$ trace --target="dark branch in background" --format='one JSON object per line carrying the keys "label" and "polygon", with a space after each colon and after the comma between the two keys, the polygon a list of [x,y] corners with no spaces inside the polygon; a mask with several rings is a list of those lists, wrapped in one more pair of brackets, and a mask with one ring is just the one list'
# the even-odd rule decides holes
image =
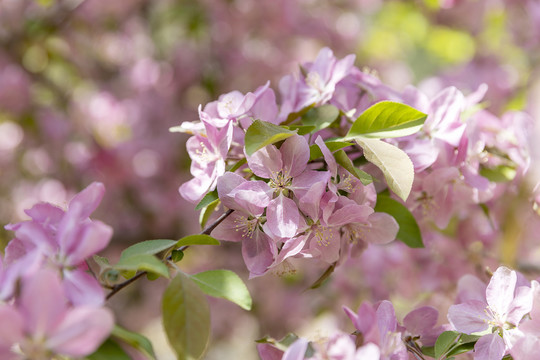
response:
{"label": "dark branch in background", "polygon": [[[133,277],[121,283],[115,285],[111,287],[111,292],[107,295],[106,300],[108,300],[117,293],[125,287],[129,285],[147,274],[147,271],[143,271],[138,273]],[[200,235],[208,235],[223,221],[230,215],[235,211],[230,209],[224,213],[210,225],[200,232]],[[179,248],[180,251],[184,251],[190,246],[186,245]],[[171,260],[171,256],[170,256],[165,260]]]}

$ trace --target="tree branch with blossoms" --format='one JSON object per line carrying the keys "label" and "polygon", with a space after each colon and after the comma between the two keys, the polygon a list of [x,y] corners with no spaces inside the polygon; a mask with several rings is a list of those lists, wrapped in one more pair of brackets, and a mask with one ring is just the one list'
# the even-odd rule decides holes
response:
{"label": "tree branch with blossoms", "polygon": [[[186,142],[193,178],[180,186],[179,193],[201,211],[201,233],[175,240],[161,239],[141,241],[125,249],[115,265],[97,254],[109,244],[113,231],[107,224],[89,218],[106,191],[101,183],[93,183],[70,200],[66,210],[44,202],[25,211],[31,220],[5,226],[16,235],[10,242],[0,265],[1,333],[8,334],[7,326],[14,326],[13,335],[0,340],[0,354],[5,357],[44,358],[59,356],[96,358],[110,356],[111,349],[122,352],[117,342],[125,341],[150,358],[156,358],[148,339],[115,326],[112,314],[103,303],[130,284],[145,276],[152,279],[174,275],[161,299],[163,326],[170,344],[179,359],[202,359],[210,340],[210,314],[207,295],[226,299],[249,311],[253,300],[241,277],[229,270],[210,270],[188,275],[178,267],[186,249],[194,245],[219,245],[221,240],[240,243],[242,257],[251,278],[289,272],[299,262],[324,264],[328,269],[312,287],[318,287],[337,268],[359,263],[362,253],[398,240],[409,248],[420,249],[451,235],[458,237],[462,225],[472,218],[499,225],[504,224],[498,204],[504,193],[526,185],[529,168],[531,140],[522,129],[532,129],[536,123],[524,113],[510,113],[499,118],[477,108],[485,89],[466,96],[454,87],[446,88],[431,98],[412,86],[399,93],[354,66],[354,54],[339,60],[325,47],[312,63],[303,64],[298,76],[288,75],[280,81],[281,104],[268,83],[247,94],[233,91],[199,109],[199,121],[185,122],[171,130],[192,134]],[[416,359],[447,359],[472,351],[477,359],[523,358],[540,344],[538,333],[540,285],[505,266],[499,266],[487,284],[469,274],[457,284],[457,304],[449,307],[447,321],[439,322],[439,311],[431,306],[419,306],[399,320],[392,301],[362,302],[357,311],[342,307],[355,329],[353,333],[340,330],[318,341],[292,335],[281,341],[269,338],[259,339],[257,348],[262,359],[302,360],[307,359],[408,359],[410,352]],[[100,268],[98,279],[88,273],[87,261],[91,256]],[[538,195],[529,190],[530,203],[539,201]],[[222,211],[221,215],[207,227],[208,220]],[[106,296],[103,287],[112,290]],[[519,122],[520,128],[508,126]]]}

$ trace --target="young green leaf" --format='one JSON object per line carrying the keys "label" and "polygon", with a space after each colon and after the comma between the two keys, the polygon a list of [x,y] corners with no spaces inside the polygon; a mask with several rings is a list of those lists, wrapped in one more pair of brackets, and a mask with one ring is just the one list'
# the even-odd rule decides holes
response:
{"label": "young green leaf", "polygon": [[316,128],[315,126],[299,125],[291,125],[290,124],[289,129],[293,131],[297,131],[297,134],[300,135],[305,135],[313,132]]}
{"label": "young green leaf", "polygon": [[220,242],[214,238],[208,235],[202,234],[194,234],[196,235],[191,235],[184,237],[179,240],[178,241],[176,245],[178,247],[182,246],[197,245],[220,245]]}
{"label": "young green leaf", "polygon": [[108,360],[112,359],[119,360],[130,360],[131,358],[115,341],[111,339],[107,339],[95,352],[87,356],[85,360]]}
{"label": "young green leaf", "polygon": [[405,201],[409,195],[412,188],[412,184],[414,179],[414,167],[412,162],[406,153],[397,147],[388,143],[382,141],[378,139],[371,139],[358,137],[354,140],[363,148],[365,158],[370,162],[377,166],[383,173],[390,189],[398,196]]}
{"label": "young green leaf", "polygon": [[245,138],[245,149],[247,154],[251,155],[256,151],[266,146],[285,139],[294,135],[297,132],[270,123],[259,120],[255,120],[246,131]]}
{"label": "young green leaf", "polygon": [[162,251],[166,250],[174,246],[178,242],[174,240],[160,239],[156,240],[149,240],[140,242],[129,247],[122,251],[120,259],[126,258],[138,255],[153,255],[157,254]]}
{"label": "young green leaf", "polygon": [[437,339],[434,348],[435,358],[439,358],[448,352],[448,351],[453,345],[458,338],[460,333],[453,331],[446,331],[441,333]]}
{"label": "young green leaf", "polygon": [[186,275],[181,272],[173,279],[163,294],[162,305],[163,325],[168,339],[172,347],[176,353],[178,359],[194,360],[201,359],[205,352],[210,338],[210,315],[208,303],[205,295],[195,283]]}
{"label": "young green leaf", "polygon": [[367,185],[373,182],[372,176],[360,169],[356,168],[350,159],[347,155],[343,150],[337,150],[334,154],[337,163],[347,170],[350,173],[361,181],[363,185]]}
{"label": "young green leaf", "polygon": [[192,275],[191,274],[191,279],[200,287],[202,291],[208,295],[226,299],[238,305],[246,310],[250,310],[252,305],[252,300],[249,292],[245,284],[236,273],[228,270],[211,270]]}
{"label": "young green leaf", "polygon": [[484,177],[493,182],[507,182],[512,181],[515,177],[517,172],[515,168],[510,166],[502,165],[494,167],[486,167],[482,166],[480,169],[479,174]]}
{"label": "young green leaf", "polygon": [[220,199],[216,199],[216,200],[208,204],[201,212],[199,217],[199,221],[201,228],[204,228],[210,217],[216,208],[220,203]]}
{"label": "young green leaf", "polygon": [[[146,337],[138,333],[132,332],[121,327],[116,324],[112,332],[112,336],[119,339],[128,344],[140,352],[148,358],[152,360],[156,359],[152,344]],[[107,359],[116,359],[115,357],[111,357]]]}
{"label": "young green leaf", "polygon": [[217,189],[215,190],[210,192],[205,195],[197,205],[196,204],[195,210],[200,210],[206,207],[211,203],[218,199],[218,194]]}
{"label": "young green leaf", "polygon": [[338,118],[340,113],[338,108],[332,105],[327,104],[321,106],[310,109],[306,114],[302,116],[302,123],[307,126],[314,126],[313,131],[318,131],[328,127]]}
{"label": "young green leaf", "polygon": [[427,117],[427,115],[407,105],[389,101],[381,101],[366,109],[356,120],[353,124],[346,138],[350,138],[358,136],[369,138],[386,138],[406,136],[416,133],[423,125]]}
{"label": "young green leaf", "polygon": [[154,273],[168,278],[169,274],[167,266],[157,258],[155,256],[146,254],[133,255],[135,256],[125,257],[121,258],[114,268],[120,271],[124,271],[131,272],[134,276],[133,272],[140,271],[145,271]]}
{"label": "young green leaf", "polygon": [[415,218],[405,206],[399,202],[387,196],[379,194],[377,197],[377,202],[374,210],[378,212],[383,212],[392,216],[397,222],[399,226],[399,230],[397,236],[397,238],[411,248],[420,248],[424,247],[421,232]]}
{"label": "young green leaf", "polygon": [[171,254],[171,258],[174,263],[178,262],[182,260],[184,256],[184,252],[182,250],[176,249],[178,250],[173,250]]}

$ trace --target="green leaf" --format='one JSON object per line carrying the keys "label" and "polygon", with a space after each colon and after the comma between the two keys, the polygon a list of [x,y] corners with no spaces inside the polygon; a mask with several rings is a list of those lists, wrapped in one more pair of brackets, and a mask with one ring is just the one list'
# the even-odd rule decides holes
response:
{"label": "green leaf", "polygon": [[343,150],[337,150],[334,154],[337,163],[347,170],[350,173],[361,181],[363,185],[367,185],[373,182],[372,176],[362,170],[355,167],[350,159],[347,155]]}
{"label": "green leaf", "polygon": [[234,172],[240,168],[243,165],[247,163],[247,159],[244,157],[237,161],[228,171],[233,172]]}
{"label": "green leaf", "polygon": [[[156,358],[153,348],[152,343],[144,336],[138,333],[127,330],[117,325],[115,325],[112,332],[112,336],[119,339],[128,344],[137,350],[150,359],[155,360]],[[115,357],[111,357],[107,359],[116,359]]]}
{"label": "green leaf", "polygon": [[192,275],[191,274],[191,279],[200,287],[202,291],[208,295],[215,297],[223,298],[236,304],[246,310],[250,310],[252,305],[252,300],[249,292],[245,284],[236,273],[228,270],[211,270]]}
{"label": "green leaf", "polygon": [[255,120],[247,130],[245,136],[245,148],[247,155],[251,155],[256,151],[266,146],[285,139],[297,133],[280,126],[275,125],[271,123]]}
{"label": "green leaf", "polygon": [[[352,144],[354,143],[341,141],[333,140],[331,141],[325,141],[325,143],[328,148],[331,152],[334,152],[343,148],[354,145]],[[310,146],[310,161],[323,157],[322,151],[320,149],[318,145],[314,144]]]}
{"label": "green leaf", "polygon": [[149,240],[137,243],[129,247],[122,251],[120,259],[134,256],[139,255],[154,255],[166,250],[174,246],[178,242],[174,240],[160,239],[156,240]]}
{"label": "green leaf", "polygon": [[196,204],[195,210],[200,210],[206,207],[211,203],[217,200],[218,200],[218,194],[217,189],[215,190],[210,192],[205,195],[197,205]]}
{"label": "green leaf", "polygon": [[484,177],[493,182],[507,182],[511,181],[515,178],[516,174],[516,169],[513,167],[504,165],[500,165],[495,167],[480,167],[479,174]]}
{"label": "green leaf", "polygon": [[433,358],[435,358],[434,346],[429,346],[431,347],[422,347],[421,349],[423,354],[424,354]]}
{"label": "green leaf", "polygon": [[414,167],[412,162],[406,153],[397,147],[388,143],[382,141],[378,139],[371,139],[358,137],[354,140],[363,148],[365,158],[370,162],[377,166],[383,173],[390,189],[398,196],[405,201],[409,195],[412,188],[412,184],[414,179]]}
{"label": "green leaf", "polygon": [[87,360],[108,360],[112,359],[119,360],[131,360],[131,357],[114,341],[110,339],[107,339],[94,353],[86,357]]}
{"label": "green leaf", "polygon": [[477,342],[469,342],[454,347],[447,353],[447,357],[454,356],[468,352],[473,350],[476,343]]}
{"label": "green leaf", "polygon": [[306,114],[302,116],[302,123],[307,126],[314,126],[314,131],[318,131],[328,127],[339,117],[340,113],[339,109],[332,105],[326,104],[328,105],[324,105],[310,109]]}
{"label": "green leaf", "polygon": [[297,134],[300,135],[305,135],[310,133],[314,131],[316,128],[315,126],[297,125],[290,125],[289,128],[290,130],[297,131]]}
{"label": "green leaf", "polygon": [[182,250],[176,249],[178,250],[173,250],[171,254],[171,258],[174,263],[178,262],[182,260],[184,256],[184,252]]}
{"label": "green leaf", "polygon": [[409,210],[404,205],[388,196],[379,194],[377,197],[377,202],[374,210],[378,212],[383,212],[392,216],[397,222],[399,226],[399,230],[397,236],[397,238],[411,248],[420,248],[424,247],[421,232],[416,220]]}
{"label": "green leaf", "polygon": [[366,109],[356,120],[353,124],[346,138],[350,138],[360,136],[370,138],[386,138],[407,136],[416,133],[423,125],[427,117],[427,115],[407,105],[389,101],[381,101]]}
{"label": "green leaf", "polygon": [[446,331],[442,333],[437,339],[434,348],[435,358],[439,358],[445,354],[456,341],[460,334],[455,331]]}
{"label": "green leaf", "polygon": [[202,234],[198,234],[194,235],[191,235],[184,237],[179,240],[178,241],[176,246],[178,247],[182,246],[197,245],[220,245],[220,242],[214,238],[208,235]]}
{"label": "green leaf", "polygon": [[128,257],[121,258],[114,268],[121,271],[126,271],[130,272],[143,271],[151,272],[168,278],[169,274],[167,266],[157,258],[155,256],[146,254],[141,254]]}
{"label": "green leaf", "polygon": [[163,325],[168,339],[178,358],[182,360],[193,360],[202,358],[206,350],[210,336],[210,315],[208,303],[206,297],[199,287],[186,275],[180,272],[177,276],[173,279],[163,294],[162,305]]}
{"label": "green leaf", "polygon": [[107,258],[96,255],[93,255],[93,258],[97,265],[101,268],[110,268],[111,266],[109,261]]}
{"label": "green leaf", "polygon": [[204,228],[210,217],[216,208],[220,203],[220,199],[216,199],[216,200],[212,202],[205,207],[203,211],[202,210],[199,217],[199,221],[201,228]]}

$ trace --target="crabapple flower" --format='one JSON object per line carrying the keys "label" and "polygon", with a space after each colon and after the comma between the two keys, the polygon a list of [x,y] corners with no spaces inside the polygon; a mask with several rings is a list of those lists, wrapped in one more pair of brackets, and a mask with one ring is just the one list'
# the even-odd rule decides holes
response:
{"label": "crabapple flower", "polygon": [[517,276],[516,272],[502,266],[496,270],[486,289],[485,300],[469,300],[463,303],[451,306],[448,312],[448,318],[452,326],[458,331],[468,334],[488,331],[492,332],[481,337],[475,345],[475,359],[502,359],[506,350],[511,349],[521,332],[519,326],[524,316],[531,311],[533,298],[531,288],[526,286],[517,286]]}
{"label": "crabapple flower", "polygon": [[332,97],[338,83],[347,77],[354,67],[355,55],[349,55],[339,61],[334,57],[333,52],[327,48],[323,48],[313,63],[308,63],[303,65],[303,75],[300,80],[297,80],[291,75],[285,77],[281,80],[279,85],[283,100],[280,115],[280,120],[285,120],[288,114],[299,111],[307,106],[314,105],[321,105],[327,103]]}
{"label": "crabapple flower", "polygon": [[44,268],[22,282],[21,297],[12,305],[0,305],[0,354],[2,359],[25,359],[46,360],[56,355],[80,358],[90,354],[102,343],[112,330],[114,323],[113,316],[108,309],[91,306],[81,306],[71,307],[66,303],[65,293],[57,273]]}
{"label": "crabapple flower", "polygon": [[364,302],[359,308],[357,314],[347,307],[343,308],[357,330],[358,334],[366,345],[370,343],[377,345],[380,350],[380,360],[404,360],[408,359],[407,349],[401,339],[402,337],[392,303],[388,301],[382,301],[376,309],[371,304]]}
{"label": "crabapple flower", "polygon": [[236,174],[228,172],[217,181],[218,194],[224,205],[235,211],[216,227],[211,234],[218,239],[230,241],[242,241],[242,255],[252,277],[264,274],[273,262],[277,250],[275,245],[268,235],[264,233],[261,227],[263,220],[263,213],[270,203],[272,191],[268,185],[262,181],[248,181]]}
{"label": "crabapple flower", "polygon": [[446,329],[442,326],[436,326],[438,318],[438,311],[434,308],[430,306],[423,306],[408,313],[403,320],[403,325],[406,330],[406,334],[412,339],[420,341],[423,346],[434,346],[438,336]]}
{"label": "crabapple flower", "polygon": [[219,177],[225,173],[225,159],[231,145],[233,133],[233,128],[230,122],[223,128],[219,129],[204,121],[205,133],[197,133],[187,141],[186,145],[189,155],[192,160],[190,171],[194,178],[181,185],[179,189],[180,194],[187,200],[193,203],[199,202],[207,192],[215,189]]}
{"label": "crabapple flower", "polygon": [[6,229],[14,231],[16,238],[10,241],[6,249],[6,256],[11,262],[20,261],[26,261],[25,256],[36,255],[44,266],[52,267],[62,273],[63,282],[70,300],[75,304],[90,304],[99,305],[103,303],[104,297],[103,289],[96,279],[86,273],[87,267],[85,260],[105,248],[110,241],[112,234],[112,229],[107,225],[99,221],[92,221],[88,217],[97,207],[101,201],[105,190],[102,183],[93,183],[70,200],[67,211],[48,203],[40,203],[26,211],[32,220],[6,226]]}

